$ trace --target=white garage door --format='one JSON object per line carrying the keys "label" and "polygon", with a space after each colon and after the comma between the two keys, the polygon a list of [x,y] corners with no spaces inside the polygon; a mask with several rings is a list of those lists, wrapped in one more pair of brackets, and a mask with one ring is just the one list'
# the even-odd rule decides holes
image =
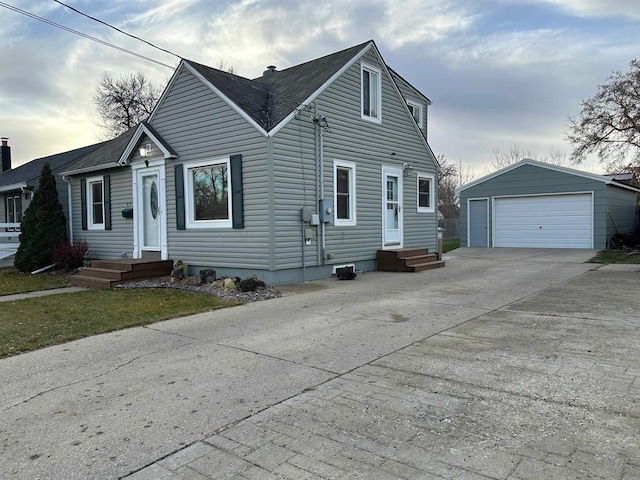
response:
{"label": "white garage door", "polygon": [[563,248],[593,248],[593,227],[592,194],[569,194],[567,195],[532,196],[501,198],[495,199],[495,228],[494,247]]}

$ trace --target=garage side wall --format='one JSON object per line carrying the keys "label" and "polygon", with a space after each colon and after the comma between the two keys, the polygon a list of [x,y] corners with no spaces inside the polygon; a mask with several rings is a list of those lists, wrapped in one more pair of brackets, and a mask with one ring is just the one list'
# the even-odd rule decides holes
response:
{"label": "garage side wall", "polygon": [[608,212],[605,212],[606,235],[607,241],[613,235],[617,233],[634,233],[638,228],[638,216],[637,193],[633,191],[608,185],[606,189],[607,205]]}
{"label": "garage side wall", "polygon": [[553,194],[580,193],[593,193],[594,213],[594,248],[598,249],[605,248],[608,233],[606,224],[607,192],[605,183],[579,176],[531,165],[523,165],[514,169],[480,183],[460,192],[461,217],[460,228],[460,241],[461,247],[467,247],[468,229],[468,214],[467,209],[468,199],[481,198],[489,198],[489,245],[493,247],[494,241],[491,227],[494,223],[493,214],[494,201],[495,197]]}

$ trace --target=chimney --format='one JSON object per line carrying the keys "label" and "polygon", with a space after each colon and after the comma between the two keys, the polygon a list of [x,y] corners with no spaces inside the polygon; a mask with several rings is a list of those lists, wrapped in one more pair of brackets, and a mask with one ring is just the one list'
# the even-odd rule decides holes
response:
{"label": "chimney", "polygon": [[2,168],[0,173],[7,171],[11,169],[11,149],[8,143],[9,138],[3,137],[1,139],[2,146],[1,144],[1,160]]}
{"label": "chimney", "polygon": [[277,72],[276,67],[277,66],[271,65],[266,67],[268,68],[263,73],[263,77],[265,77],[273,74]]}

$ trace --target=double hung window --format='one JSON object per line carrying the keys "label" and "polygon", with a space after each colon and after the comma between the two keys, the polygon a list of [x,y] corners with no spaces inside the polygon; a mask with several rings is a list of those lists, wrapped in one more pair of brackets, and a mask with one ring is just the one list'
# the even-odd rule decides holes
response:
{"label": "double hung window", "polygon": [[381,70],[365,63],[361,63],[361,118],[379,123],[381,122]]}
{"label": "double hung window", "polygon": [[334,163],[334,193],[335,215],[334,224],[337,226],[356,226],[356,184],[355,180],[356,172],[356,165],[351,162],[340,161],[336,160]]}

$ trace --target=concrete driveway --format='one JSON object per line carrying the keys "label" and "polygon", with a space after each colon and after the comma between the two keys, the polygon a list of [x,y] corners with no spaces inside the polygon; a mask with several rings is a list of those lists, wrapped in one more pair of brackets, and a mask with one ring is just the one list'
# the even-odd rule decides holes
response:
{"label": "concrete driveway", "polygon": [[582,263],[595,252],[562,250],[466,249],[450,252],[445,269],[416,274],[366,273],[353,282],[326,280],[287,288],[283,298],[102,335],[0,361],[0,479],[185,479],[228,478],[253,479],[416,479],[445,478],[483,479],[640,478],[640,308],[639,267],[603,267]]}

